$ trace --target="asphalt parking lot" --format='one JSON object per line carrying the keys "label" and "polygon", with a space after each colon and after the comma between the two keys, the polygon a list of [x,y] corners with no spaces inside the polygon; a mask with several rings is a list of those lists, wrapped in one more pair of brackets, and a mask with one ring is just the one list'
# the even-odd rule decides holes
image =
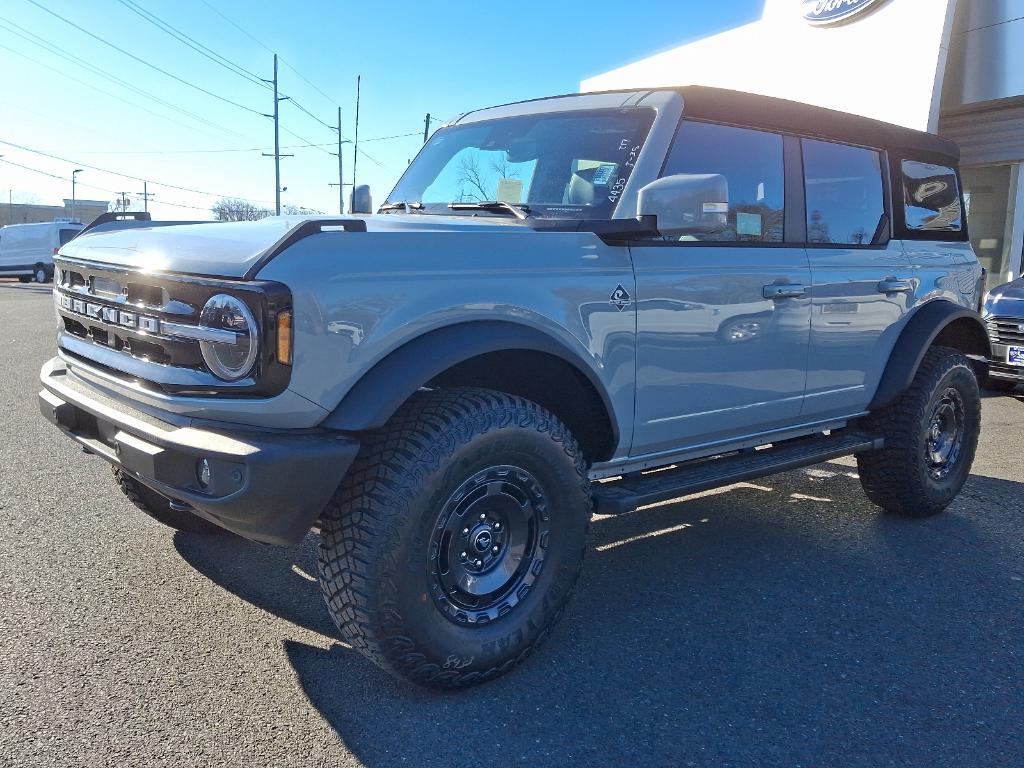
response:
{"label": "asphalt parking lot", "polygon": [[84,455],[39,416],[36,401],[38,367],[52,354],[53,313],[48,287],[0,281],[0,469],[0,764],[12,766],[422,765],[751,766],[1024,766],[1021,715],[1024,710],[1024,548],[1020,526],[1024,483],[1024,397],[986,397],[982,443],[969,485],[945,515],[922,522],[883,517],[862,495],[852,461],[833,462],[614,518],[595,519],[592,547],[573,606],[541,652],[510,676],[467,692],[442,695],[399,684],[338,641],[315,584],[315,539],[294,548],[265,548],[227,535],[203,538],[172,532],[140,514],[120,495],[103,461]]}

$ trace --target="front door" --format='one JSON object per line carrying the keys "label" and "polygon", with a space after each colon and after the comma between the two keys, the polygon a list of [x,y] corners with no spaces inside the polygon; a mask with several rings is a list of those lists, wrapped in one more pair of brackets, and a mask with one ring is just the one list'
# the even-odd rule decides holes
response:
{"label": "front door", "polygon": [[721,230],[630,244],[637,290],[637,384],[633,457],[666,453],[791,425],[799,420],[804,391],[810,327],[810,271],[804,243],[785,243],[784,142],[780,134],[685,120],[681,125],[663,174],[721,174],[728,182],[728,212]]}

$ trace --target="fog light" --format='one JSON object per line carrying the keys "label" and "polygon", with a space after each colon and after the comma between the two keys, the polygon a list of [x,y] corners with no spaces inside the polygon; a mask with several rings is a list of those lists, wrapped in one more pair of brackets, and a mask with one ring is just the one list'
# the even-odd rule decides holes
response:
{"label": "fog light", "polygon": [[207,488],[211,482],[212,474],[211,468],[208,459],[202,458],[197,463],[196,472],[198,481],[201,487]]}

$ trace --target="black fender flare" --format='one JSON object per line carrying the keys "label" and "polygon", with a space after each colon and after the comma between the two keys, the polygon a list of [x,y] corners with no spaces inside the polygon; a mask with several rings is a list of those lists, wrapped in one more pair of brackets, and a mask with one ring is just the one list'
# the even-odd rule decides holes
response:
{"label": "black fender flare", "polygon": [[616,445],[619,437],[615,412],[605,388],[595,373],[579,354],[561,341],[537,329],[513,322],[482,320],[466,322],[429,331],[405,343],[387,355],[361,377],[321,425],[325,428],[350,432],[357,432],[381,428],[407,399],[418,389],[453,366],[483,354],[513,350],[528,350],[548,353],[566,362],[586,378],[599,395],[612,430],[612,446]]}
{"label": "black fender flare", "polygon": [[977,312],[963,307],[947,300],[932,300],[925,303],[912,314],[900,334],[891,352],[872,401],[868,406],[869,410],[876,410],[892,403],[910,386],[925,354],[940,335],[954,323],[965,321],[971,329],[969,333],[978,349],[964,349],[966,353],[987,356],[989,343],[986,328]]}

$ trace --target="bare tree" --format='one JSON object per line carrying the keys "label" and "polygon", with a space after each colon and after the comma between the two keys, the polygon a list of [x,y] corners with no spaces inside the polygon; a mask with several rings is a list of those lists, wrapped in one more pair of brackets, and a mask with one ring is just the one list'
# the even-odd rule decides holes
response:
{"label": "bare tree", "polygon": [[249,201],[238,198],[221,198],[211,206],[211,210],[217,221],[255,221],[273,215],[273,211],[267,208],[261,207]]}
{"label": "bare tree", "polygon": [[287,215],[296,216],[324,215],[325,211],[289,204],[285,204],[282,209],[283,213]]}
{"label": "bare tree", "polygon": [[519,178],[519,171],[508,160],[503,151],[488,163],[488,170],[481,169],[480,156],[474,153],[460,159],[460,170],[458,178],[460,201],[485,201],[495,199],[498,180],[505,178]]}

